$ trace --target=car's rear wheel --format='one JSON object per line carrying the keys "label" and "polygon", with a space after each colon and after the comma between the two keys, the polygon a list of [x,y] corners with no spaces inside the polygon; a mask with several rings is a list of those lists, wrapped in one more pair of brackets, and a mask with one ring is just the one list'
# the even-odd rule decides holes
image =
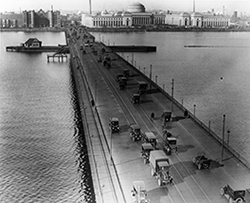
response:
{"label": "car's rear wheel", "polygon": [[224,188],[221,188],[220,190],[220,194],[223,196],[225,193]]}
{"label": "car's rear wheel", "polygon": [[243,203],[243,199],[242,198],[238,198],[237,200],[236,198],[236,203]]}

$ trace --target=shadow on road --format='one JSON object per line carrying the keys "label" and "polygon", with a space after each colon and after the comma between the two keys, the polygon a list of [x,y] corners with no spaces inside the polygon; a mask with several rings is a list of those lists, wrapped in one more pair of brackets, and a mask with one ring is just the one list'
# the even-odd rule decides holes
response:
{"label": "shadow on road", "polygon": [[178,151],[178,153],[183,153],[188,151],[188,149],[190,149],[194,148],[194,145],[177,145]]}

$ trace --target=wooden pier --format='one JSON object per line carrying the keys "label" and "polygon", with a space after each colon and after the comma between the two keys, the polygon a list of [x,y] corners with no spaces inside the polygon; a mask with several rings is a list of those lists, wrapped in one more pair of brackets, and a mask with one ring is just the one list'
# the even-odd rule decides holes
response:
{"label": "wooden pier", "polygon": [[50,62],[51,57],[54,63],[56,61],[59,62],[64,62],[64,58],[65,58],[67,62],[67,58],[68,56],[66,54],[62,53],[57,53],[50,55],[48,53],[47,58],[47,62]]}

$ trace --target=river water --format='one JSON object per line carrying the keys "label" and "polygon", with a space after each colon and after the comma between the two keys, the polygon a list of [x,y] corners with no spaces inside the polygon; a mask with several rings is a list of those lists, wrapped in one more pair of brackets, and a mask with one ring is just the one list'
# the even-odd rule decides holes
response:
{"label": "river water", "polygon": [[[153,76],[151,77],[171,95],[171,82],[174,78],[174,97],[190,111],[196,115],[203,123],[210,127],[218,136],[222,137],[223,115],[225,115],[225,141],[227,142],[228,131],[230,131],[229,136],[229,145],[233,148],[250,163],[250,79],[250,32],[144,32],[140,33],[92,33],[98,41],[102,41],[107,45],[150,45],[157,46],[157,52],[151,53],[120,53],[124,58],[134,64],[136,67],[149,76],[150,64],[152,64]],[[190,45],[201,46],[199,47],[186,47]]]}
{"label": "river water", "polygon": [[25,203],[78,202],[95,202],[83,130],[73,84],[68,62],[61,63],[57,62],[53,62],[47,63],[47,53],[36,54],[13,53],[4,51],[6,46],[15,45],[25,42],[28,38],[35,37],[42,41],[44,45],[50,45],[65,44],[65,37],[64,33],[44,33],[0,32],[1,45],[0,54],[0,155],[0,202],[3,203]]}

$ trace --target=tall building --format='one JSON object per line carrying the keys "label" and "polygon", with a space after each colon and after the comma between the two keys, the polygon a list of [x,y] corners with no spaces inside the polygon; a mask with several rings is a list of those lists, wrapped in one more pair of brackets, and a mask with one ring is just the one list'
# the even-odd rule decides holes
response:
{"label": "tall building", "polygon": [[24,11],[23,13],[24,27],[32,27],[30,28],[39,27],[50,27],[61,26],[61,24],[60,11],[54,11],[52,10],[45,12],[41,9],[37,12],[33,11],[35,10],[29,11]]}

